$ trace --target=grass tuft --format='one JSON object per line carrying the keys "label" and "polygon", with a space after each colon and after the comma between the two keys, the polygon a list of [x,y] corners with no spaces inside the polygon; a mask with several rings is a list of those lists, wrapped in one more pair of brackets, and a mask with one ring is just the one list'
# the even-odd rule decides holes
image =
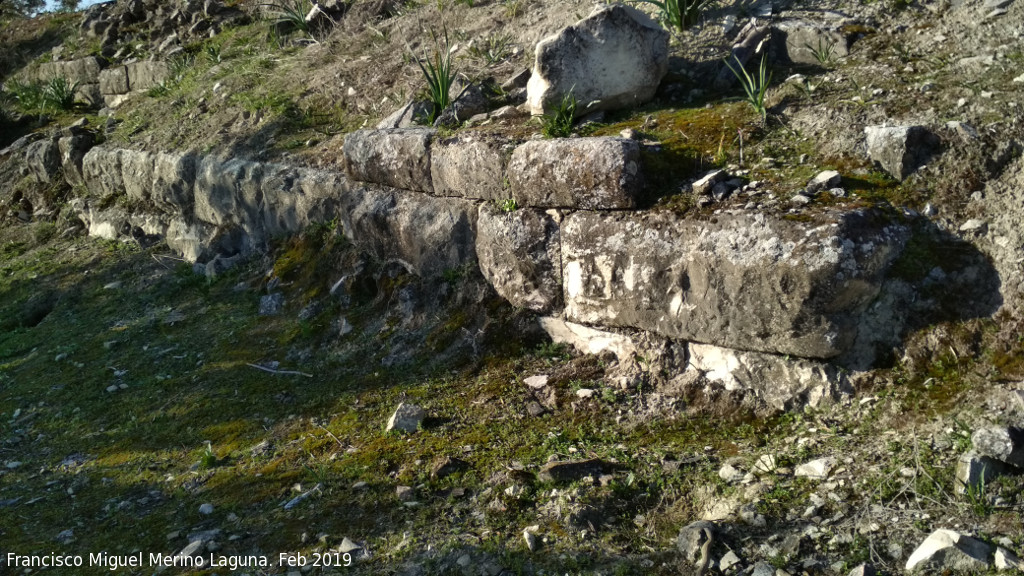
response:
{"label": "grass tuft", "polygon": [[765,105],[765,96],[773,74],[767,68],[766,54],[762,56],[757,77],[749,74],[740,61],[736,59],[738,70],[726,59],[725,64],[740,81],[751,107],[762,117],[762,121],[766,120],[767,112]]}
{"label": "grass tuft", "polygon": [[716,0],[635,0],[635,2],[651,4],[658,8],[660,18],[667,28],[681,32],[685,31],[698,23],[701,15],[714,4]]}
{"label": "grass tuft", "polygon": [[550,138],[567,137],[571,135],[575,113],[577,108],[577,100],[570,90],[549,113],[544,115],[541,119],[542,125],[542,132],[545,136]]}
{"label": "grass tuft", "polygon": [[443,111],[458,98],[452,98],[451,91],[456,75],[453,65],[452,56],[448,34],[446,29],[443,36],[443,45],[432,30],[430,34],[435,46],[433,56],[421,58],[413,58],[420,69],[427,83],[427,98],[433,106],[428,116],[428,123],[433,124]]}

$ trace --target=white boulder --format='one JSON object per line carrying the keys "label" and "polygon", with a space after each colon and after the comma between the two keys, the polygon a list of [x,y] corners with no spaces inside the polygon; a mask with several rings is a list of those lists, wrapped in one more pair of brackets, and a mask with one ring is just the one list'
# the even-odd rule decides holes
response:
{"label": "white boulder", "polygon": [[940,573],[945,570],[962,571],[972,573],[987,570],[989,566],[989,557],[992,551],[989,545],[979,540],[945,529],[939,529],[932,533],[913,553],[906,563],[906,571],[911,572],[922,570],[932,574]]}
{"label": "white boulder", "polygon": [[544,114],[571,92],[577,102],[577,116],[600,110],[612,110],[641,104],[651,99],[668,68],[669,33],[645,14],[634,8],[620,5],[599,7],[586,18],[537,44],[534,70],[527,87],[528,104],[533,115]]}

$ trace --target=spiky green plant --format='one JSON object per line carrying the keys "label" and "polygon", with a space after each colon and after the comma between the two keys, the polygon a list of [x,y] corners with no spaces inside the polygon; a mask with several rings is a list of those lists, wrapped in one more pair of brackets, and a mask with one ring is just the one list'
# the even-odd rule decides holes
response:
{"label": "spiky green plant", "polygon": [[221,63],[223,58],[221,46],[216,44],[209,44],[204,47],[203,53],[205,57],[210,64],[217,64]]}
{"label": "spiky green plant", "polygon": [[15,97],[4,89],[0,88],[0,123],[10,122],[13,118],[12,109],[16,103]]}
{"label": "spiky green plant", "polygon": [[511,35],[505,35],[496,35],[490,36],[478,43],[471,44],[467,49],[470,55],[476,59],[483,61],[488,67],[499,63],[508,57],[511,53],[510,45],[512,40]]}
{"label": "spiky green plant", "polygon": [[572,128],[578,103],[571,89],[554,107],[550,112],[541,117],[542,129],[542,133],[549,138],[568,137],[572,132]]}
{"label": "spiky green plant", "polygon": [[24,112],[29,112],[41,110],[45,107],[44,90],[43,85],[38,82],[27,82],[17,79],[13,79],[8,81],[5,85],[6,90],[8,90],[19,108]]}
{"label": "spiky green plant", "polygon": [[755,111],[762,117],[762,121],[766,120],[767,112],[765,105],[765,96],[773,74],[767,68],[766,55],[762,55],[758,73],[756,77],[748,73],[742,63],[734,56],[738,68],[733,66],[728,60],[724,62],[740,82],[747,96],[747,100]]}
{"label": "spiky green plant", "polygon": [[711,7],[717,0],[633,0],[634,3],[645,3],[653,5],[658,8],[660,18],[668,28],[682,32],[697,24],[702,13]]}
{"label": "spiky green plant", "polygon": [[276,17],[274,24],[274,29],[285,29],[289,28],[298,30],[305,34],[310,35],[311,30],[309,24],[305,19],[306,13],[304,9],[301,0],[282,1],[281,2],[267,3],[260,5],[273,9]]}
{"label": "spiky green plant", "polygon": [[835,59],[835,48],[837,43],[833,41],[826,41],[819,37],[816,46],[806,42],[805,46],[812,54],[822,67],[827,67],[832,65]]}
{"label": "spiky green plant", "polygon": [[451,97],[451,88],[456,78],[447,30],[445,28],[443,47],[435,33],[431,30],[430,35],[434,43],[434,51],[432,56],[421,58],[413,58],[423,75],[427,83],[427,97],[433,107],[428,115],[428,122],[433,124],[440,114],[456,100]]}
{"label": "spiky green plant", "polygon": [[79,84],[76,82],[72,84],[65,77],[58,77],[50,80],[43,92],[43,103],[45,108],[60,110],[71,110],[75,104],[75,92]]}

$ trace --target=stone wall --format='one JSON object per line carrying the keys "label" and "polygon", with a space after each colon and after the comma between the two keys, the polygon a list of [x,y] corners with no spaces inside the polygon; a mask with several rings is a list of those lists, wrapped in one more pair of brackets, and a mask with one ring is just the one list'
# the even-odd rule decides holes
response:
{"label": "stone wall", "polygon": [[76,99],[98,108],[104,106],[116,107],[130,96],[153,88],[168,80],[171,71],[165,61],[139,61],[107,68],[103,68],[104,62],[94,56],[75,60],[44,63],[27,75],[26,80],[46,83],[53,79],[64,78],[71,84],[77,84]]}
{"label": "stone wall", "polygon": [[[515,144],[487,137],[440,140],[432,129],[362,130],[349,135],[342,147],[348,174],[275,164],[138,151],[96,146],[83,155],[78,177],[91,194],[73,204],[92,234],[109,238],[145,235],[163,236],[170,247],[211,272],[232,259],[265,249],[271,237],[298,232],[312,223],[337,219],[350,241],[380,259],[400,262],[414,274],[430,276],[477,266],[496,292],[514,305],[545,315],[549,334],[586,350],[601,346],[579,336],[587,333],[603,342],[637,330],[661,341],[688,344],[688,367],[729,390],[744,389],[775,408],[833,398],[847,390],[841,372],[824,361],[849,355],[853,346],[874,347],[871,335],[858,334],[860,322],[910,235],[908,227],[870,210],[823,213],[806,222],[775,214],[739,210],[706,219],[689,219],[671,213],[628,210],[644,182],[635,142],[617,138],[583,138]],[[36,151],[29,163],[54,163],[54,151]],[[50,174],[40,165],[34,173]]]}

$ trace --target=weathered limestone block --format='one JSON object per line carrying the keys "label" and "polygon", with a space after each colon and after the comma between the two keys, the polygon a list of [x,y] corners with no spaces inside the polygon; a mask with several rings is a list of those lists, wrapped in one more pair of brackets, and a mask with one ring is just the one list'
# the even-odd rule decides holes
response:
{"label": "weathered limestone block", "polygon": [[621,209],[634,207],[636,197],[643,185],[640,163],[639,145],[636,141],[620,138],[578,138],[574,139],[540,140],[527,142],[514,150],[508,169],[512,196],[520,207],[599,209]]}
{"label": "weathered limestone block", "polygon": [[110,240],[115,240],[130,233],[131,226],[129,213],[122,208],[116,206],[105,209],[98,209],[85,199],[75,198],[70,203],[71,208],[86,225],[89,235]]}
{"label": "weathered limestone block", "polygon": [[190,213],[193,205],[193,189],[195,181],[195,160],[193,156],[168,153],[154,153],[123,149],[104,152],[108,163],[116,163],[120,166],[121,176],[119,181],[128,197],[135,201],[153,205],[165,213],[175,215]]}
{"label": "weathered limestone block", "polygon": [[870,126],[865,128],[868,158],[877,166],[898,180],[903,180],[924,164],[939,145],[939,139],[923,126]]}
{"label": "weathered limestone block", "polygon": [[150,195],[156,206],[166,213],[171,214],[186,214],[191,213],[194,202],[194,188],[196,168],[196,158],[191,155],[183,155],[164,153],[154,154],[153,161],[153,177],[150,191]]}
{"label": "weathered limestone block", "polygon": [[[314,221],[329,219],[332,197],[345,185],[340,176],[276,164],[251,162],[234,159],[225,161],[209,158],[197,162],[194,192],[194,214],[200,220],[221,229],[238,229],[244,234],[238,250],[244,252],[262,248],[271,237],[299,231]],[[173,174],[175,170],[189,170],[189,163],[179,159],[179,162],[167,162],[158,173]],[[172,197],[178,200],[188,199],[187,190],[181,190],[181,195]]]}
{"label": "weathered limestone block", "polygon": [[129,222],[131,229],[131,233],[136,236],[141,235],[152,237],[166,238],[169,221],[167,215],[137,209],[129,215]]}
{"label": "weathered limestone block", "polygon": [[344,189],[344,182],[340,175],[324,173],[318,170],[297,168],[266,163],[262,185],[262,200],[260,230],[261,236],[269,240],[271,237],[300,231],[313,222],[327,222],[331,217],[334,195]]}
{"label": "weathered limestone block", "polygon": [[58,143],[48,138],[29,144],[25,151],[25,162],[33,176],[41,183],[51,183],[59,176],[61,168],[61,158]]}
{"label": "weathered limestone block", "polygon": [[816,407],[852,393],[852,388],[847,380],[836,367],[827,364],[801,359],[795,359],[762,353],[733,350],[710,345],[693,343],[689,345],[689,363],[695,369],[701,371],[708,381],[719,384],[727,390],[746,390],[775,410],[784,411],[806,405]]}
{"label": "weathered limestone block", "polygon": [[476,253],[480,268],[484,276],[501,296],[516,306],[543,313],[548,312],[560,306],[562,290],[558,226],[552,217],[538,210],[522,209],[506,213],[491,204],[484,204],[479,207],[476,243]]}
{"label": "weathered limestone block", "polygon": [[1024,430],[1016,427],[990,427],[977,430],[972,434],[972,445],[980,454],[1020,468],[1024,468]]}
{"label": "weathered limestone block", "polygon": [[52,79],[63,78],[71,84],[94,84],[99,82],[101,67],[98,59],[94,57],[89,57],[70,61],[50,62],[41,64],[37,73],[37,79],[45,83]]}
{"label": "weathered limestone block", "polygon": [[790,62],[802,64],[821,64],[814,52],[824,56],[828,54],[835,60],[849,55],[850,42],[846,34],[836,28],[800,20],[787,20],[776,23],[772,29],[773,37],[779,37],[782,41],[778,44],[785,49],[784,53]]}
{"label": "weathered limestone block", "polygon": [[124,178],[122,167],[123,156],[130,151],[122,149],[110,148],[102,146],[95,146],[83,157],[83,178],[85,185],[91,193],[104,201],[126,194]]}
{"label": "weathered limestone block", "polygon": [[128,87],[129,91],[134,91],[147,90],[155,87],[165,82],[170,76],[170,69],[167,63],[159,61],[144,61],[131,63],[126,65],[126,71],[128,79]]}
{"label": "weathered limestone block", "polygon": [[333,213],[334,198],[346,195],[350,187],[342,175],[308,169],[236,160],[223,161],[212,157],[198,161],[195,156],[100,147],[89,150],[82,163],[83,182],[91,192],[105,203],[116,196],[128,196],[137,208],[126,230],[118,214],[99,213],[92,218],[88,206],[82,205],[82,213],[96,222],[89,232],[111,237],[135,230],[143,233],[165,236],[169,245],[190,261],[218,254],[246,253],[263,248],[271,237],[300,231],[312,222],[329,220]]}
{"label": "weathered limestone block", "polygon": [[121,151],[120,159],[125,192],[129,199],[138,202],[146,202],[150,201],[150,195],[154,169],[153,154],[141,151],[126,149]]}
{"label": "weathered limestone block", "polygon": [[196,168],[196,179],[194,193],[195,201],[194,214],[199,220],[219,227],[230,226],[243,226],[259,220],[255,202],[260,196],[260,187],[263,175],[263,164],[237,159],[222,161],[213,157],[200,160]]}
{"label": "weathered limestone block", "polygon": [[80,84],[75,91],[75,97],[77,102],[81,102],[91,106],[103,105],[104,100],[99,83],[89,83],[87,84]]}
{"label": "weathered limestone block", "polygon": [[885,272],[902,250],[910,232],[870,210],[831,215],[828,222],[804,223],[758,214],[719,215],[710,221],[689,220],[667,213],[573,213],[561,225],[563,280],[567,319],[582,323],[641,328],[669,337],[730,348],[824,359],[839,355],[854,343],[858,317],[877,294]]}
{"label": "weathered limestone block", "polygon": [[349,175],[355,180],[409,190],[433,193],[430,151],[432,141],[436,133],[434,129],[418,128],[401,129],[359,130],[346,136],[343,149]]}
{"label": "weathered limestone block", "polygon": [[355,244],[383,259],[397,260],[413,273],[424,277],[433,277],[475,262],[475,241],[477,208],[472,202],[451,198],[441,198],[405,193],[392,189],[374,186],[353,188],[339,200],[339,215],[347,237]]}
{"label": "weathered limestone block", "polygon": [[507,165],[509,153],[505,142],[489,140],[471,136],[465,136],[457,138],[436,141],[432,144],[430,166],[434,194],[438,196],[450,196],[489,200],[501,200],[510,197],[504,186]]}
{"label": "weathered limestone block", "polygon": [[127,70],[125,66],[120,66],[103,70],[99,73],[99,83],[102,94],[107,95],[115,95],[124,94],[129,91],[129,84]]}
{"label": "weathered limestone block", "polygon": [[215,229],[211,226],[198,222],[191,222],[182,217],[171,217],[167,226],[165,240],[169,248],[179,254],[188,262],[196,262],[205,256],[208,251],[208,243],[215,235]]}
{"label": "weathered limestone block", "polygon": [[70,61],[50,62],[41,64],[29,79],[45,83],[61,78],[65,79],[69,85],[75,85],[75,100],[94,105],[103,101],[99,83],[100,81],[101,68],[99,60],[94,56]]}
{"label": "weathered limestone block", "polygon": [[543,317],[539,319],[541,327],[555,343],[559,343],[571,345],[581,353],[597,355],[606,352],[612,352],[620,362],[628,362],[633,360],[637,352],[637,345],[627,336],[611,332],[599,330],[553,317]]}
{"label": "weathered limestone block", "polygon": [[94,144],[94,137],[89,132],[60,138],[58,144],[65,180],[72,186],[84,185],[83,166],[84,157]]}
{"label": "weathered limestone block", "polygon": [[598,8],[584,19],[537,44],[534,70],[527,87],[528,103],[533,114],[543,114],[570,92],[578,102],[577,114],[635,106],[651,99],[668,68],[669,33],[645,14],[631,7],[614,5]]}

